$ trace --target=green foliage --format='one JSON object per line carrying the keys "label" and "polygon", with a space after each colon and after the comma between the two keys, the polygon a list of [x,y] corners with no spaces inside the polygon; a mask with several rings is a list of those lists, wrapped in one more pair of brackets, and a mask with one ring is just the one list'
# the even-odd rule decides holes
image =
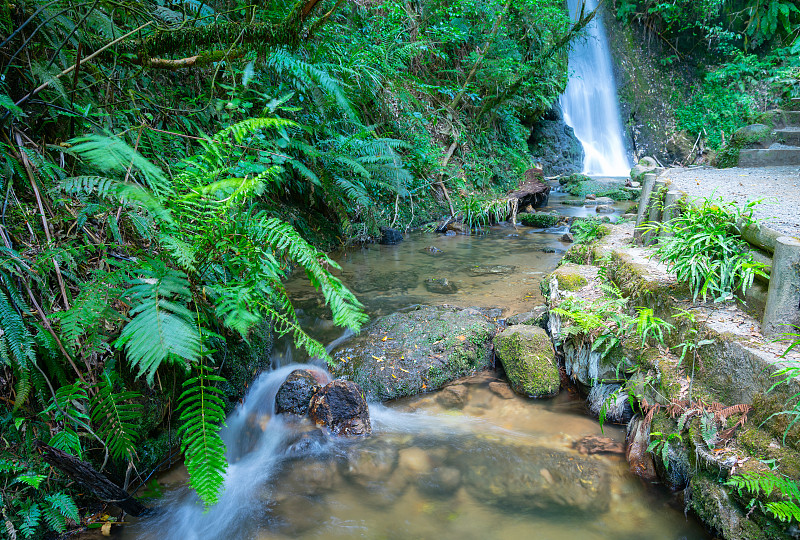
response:
{"label": "green foliage", "polygon": [[91,421],[96,427],[99,435],[107,442],[111,455],[115,459],[133,459],[135,452],[135,444],[138,438],[138,426],[142,409],[141,405],[137,402],[141,397],[140,393],[129,391],[115,392],[112,376],[113,372],[107,369],[102,373],[100,382],[97,387],[97,392],[92,401]]}
{"label": "green foliage", "polygon": [[574,221],[570,229],[574,236],[575,242],[579,244],[588,244],[603,237],[608,233],[609,229],[603,224],[601,220],[589,218],[590,219],[582,219]]}
{"label": "green foliage", "polygon": [[225,418],[224,403],[220,395],[221,391],[212,383],[226,380],[209,372],[207,367],[199,365],[195,376],[184,381],[179,406],[182,410],[180,418],[181,449],[184,454],[186,467],[189,472],[191,484],[206,505],[212,505],[217,502],[224,479],[223,475],[227,467],[225,456],[225,445],[218,433]]}
{"label": "green foliage", "polygon": [[[792,388],[795,382],[800,375],[800,363],[792,359],[789,364],[773,373],[771,376],[780,380],[769,388],[769,392],[784,384]],[[773,414],[768,418],[784,415],[790,417],[790,421],[784,431],[783,438],[783,443],[786,444],[786,438],[789,432],[800,420],[800,393],[795,393],[788,398],[787,409]],[[800,333],[791,332],[783,335],[791,339],[795,339],[787,348],[784,352],[781,357],[786,358],[788,353],[800,345]],[[796,331],[800,329],[795,327]]]}
{"label": "green foliage", "polygon": [[[735,488],[742,495],[747,494],[753,497],[750,502],[749,507],[757,504],[764,511],[773,517],[783,522],[800,522],[800,486],[796,479],[781,477],[770,471],[760,473],[748,472],[730,477],[726,484]],[[774,496],[779,496],[782,500],[772,500],[765,502],[761,498]]]}
{"label": "green foliage", "polygon": [[538,228],[547,228],[554,227],[558,222],[561,217],[561,215],[544,213],[538,212],[540,213],[523,213],[518,215],[518,218],[522,225]]}
{"label": "green foliage", "polygon": [[665,342],[665,334],[669,334],[674,329],[673,325],[655,316],[651,308],[637,307],[636,328],[636,333],[642,338],[641,345],[644,346],[649,338],[663,346]]}
{"label": "green foliage", "polygon": [[[756,223],[752,216],[752,208],[758,202],[750,202],[742,209],[734,203],[708,199],[694,201],[684,207],[680,215],[663,225],[671,236],[661,237],[654,248],[655,256],[667,264],[681,282],[688,284],[695,300],[700,296],[705,301],[709,296],[716,302],[732,300],[736,292],[744,293],[752,284],[756,275],[765,276],[765,265],[755,261],[739,231],[744,227]],[[658,227],[660,224],[648,224],[645,229]]]}
{"label": "green foliage", "polygon": [[650,437],[652,438],[646,450],[661,458],[662,463],[667,471],[669,468],[669,449],[673,441],[682,441],[682,436],[677,433],[671,433],[665,436],[665,434],[660,432],[651,432]]}
{"label": "green foliage", "polygon": [[507,199],[491,199],[477,196],[473,193],[471,193],[462,198],[458,209],[455,214],[462,219],[465,224],[474,229],[483,229],[492,223],[496,223],[504,220],[511,216],[511,200]]}

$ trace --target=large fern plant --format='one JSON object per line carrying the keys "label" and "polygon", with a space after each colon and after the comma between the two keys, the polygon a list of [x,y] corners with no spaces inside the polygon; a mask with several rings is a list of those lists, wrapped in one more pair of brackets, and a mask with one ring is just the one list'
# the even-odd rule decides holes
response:
{"label": "large fern plant", "polygon": [[[170,178],[119,139],[99,135],[77,139],[70,152],[108,176],[65,178],[61,188],[73,194],[92,193],[109,198],[152,221],[155,245],[150,245],[146,259],[130,271],[129,287],[118,295],[129,307],[114,347],[122,350],[131,366],[152,385],[160,366],[170,364],[191,372],[180,400],[180,435],[192,485],[207,505],[216,502],[225,472],[224,445],[218,433],[225,414],[217,384],[224,381],[215,371],[202,341],[224,327],[246,338],[254,326],[267,319],[278,334],[289,334],[313,356],[329,359],[324,347],[301,330],[283,280],[292,267],[302,268],[311,284],[323,294],[336,324],[358,330],[365,320],[359,301],[330,271],[338,265],[303,239],[290,225],[270,215],[260,206],[260,197],[285,180],[285,164],[259,159],[274,137],[282,138],[296,125],[288,120],[272,117],[249,119],[226,128],[203,142],[202,151],[178,165],[179,174]],[[120,400],[109,399],[105,382],[99,388],[105,404],[94,413],[102,434],[120,433],[120,440],[109,448],[114,456],[131,455],[134,437],[126,435],[132,425],[124,419],[129,410]],[[360,166],[366,175],[371,163]],[[64,316],[61,323],[70,323],[70,316]]]}

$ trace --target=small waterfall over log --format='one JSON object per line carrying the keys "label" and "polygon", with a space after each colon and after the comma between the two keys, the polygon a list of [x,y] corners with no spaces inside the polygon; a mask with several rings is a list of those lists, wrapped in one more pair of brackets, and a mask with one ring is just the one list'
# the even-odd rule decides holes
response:
{"label": "small waterfall over log", "polygon": [[[587,38],[576,43],[569,56],[569,66],[571,74],[566,90],[561,99],[565,122],[573,128],[585,151],[583,169],[586,174],[605,176],[628,176],[631,166],[625,147],[610,53],[602,21],[596,16],[587,27]],[[580,10],[581,0],[568,0],[568,7],[571,14],[576,17]],[[587,12],[597,7],[597,0],[586,0]]]}

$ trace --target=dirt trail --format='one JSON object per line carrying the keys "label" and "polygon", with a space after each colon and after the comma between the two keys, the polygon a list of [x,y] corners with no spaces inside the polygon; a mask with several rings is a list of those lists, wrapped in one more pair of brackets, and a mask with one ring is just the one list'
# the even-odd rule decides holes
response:
{"label": "dirt trail", "polygon": [[719,197],[742,205],[749,201],[762,199],[763,203],[757,206],[755,216],[764,221],[768,227],[791,236],[800,237],[800,166],[777,166],[776,167],[715,169],[708,167],[668,169],[659,179],[670,180],[674,187],[686,193],[689,197],[698,198],[710,196]]}

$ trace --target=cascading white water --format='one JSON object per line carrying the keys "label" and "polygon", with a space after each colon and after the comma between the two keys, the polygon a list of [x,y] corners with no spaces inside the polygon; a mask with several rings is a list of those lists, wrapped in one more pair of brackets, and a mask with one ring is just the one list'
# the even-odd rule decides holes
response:
{"label": "cascading white water", "polygon": [[272,371],[264,372],[252,385],[245,400],[228,418],[221,434],[226,446],[229,464],[220,501],[206,512],[195,493],[187,487],[169,492],[159,506],[157,515],[142,522],[132,532],[134,537],[143,540],[204,540],[224,538],[233,530],[241,530],[243,524],[263,515],[269,496],[265,486],[278,470],[282,461],[286,459],[285,450],[296,431],[279,415],[275,415],[275,397],[280,386],[292,370],[302,368],[325,371],[315,366],[303,364],[291,364]]}
{"label": "cascading white water", "polygon": [[[604,29],[598,16],[587,27],[587,38],[576,43],[569,56],[569,66],[571,73],[566,90],[561,99],[561,105],[566,123],[573,128],[576,136],[582,144],[585,154],[583,165],[584,174],[603,176],[628,176],[631,166],[625,148],[610,54]],[[571,16],[577,16],[582,0],[567,0]],[[586,11],[596,8],[597,0],[586,0]]]}

